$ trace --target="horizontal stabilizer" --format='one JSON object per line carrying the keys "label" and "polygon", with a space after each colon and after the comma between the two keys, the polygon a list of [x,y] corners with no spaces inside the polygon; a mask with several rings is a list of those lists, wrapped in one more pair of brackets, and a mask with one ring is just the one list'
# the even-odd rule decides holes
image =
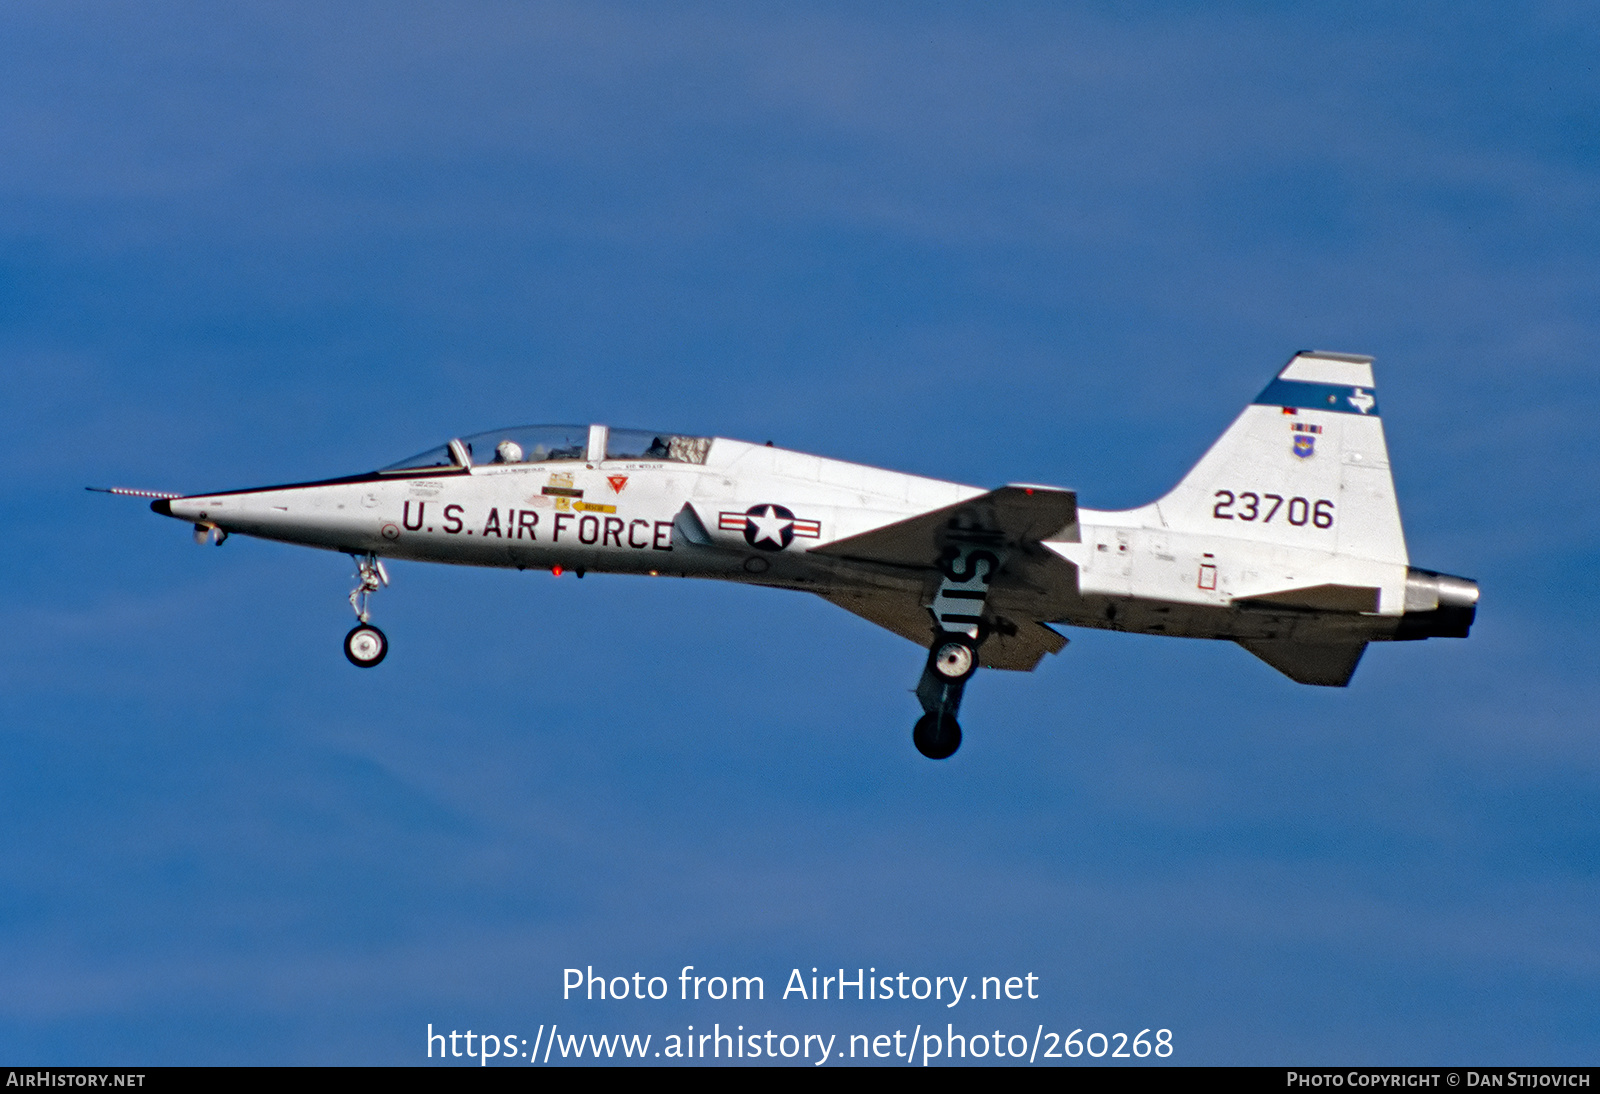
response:
{"label": "horizontal stabilizer", "polygon": [[[884,590],[840,591],[823,594],[824,598],[879,626],[894,632],[923,647],[931,645],[936,633],[932,618],[915,595]],[[1002,617],[978,649],[980,667],[1031,672],[1046,653],[1055,654],[1066,646],[1068,640],[1046,625],[1028,620],[1014,621]]]}
{"label": "horizontal stabilizer", "polygon": [[1029,547],[1049,538],[1077,540],[1077,505],[1074,491],[1035,486],[1009,485],[952,505],[812,549],[813,553],[860,561],[919,567],[933,566],[948,542],[978,542],[1000,547]]}
{"label": "horizontal stabilizer", "polygon": [[1314,644],[1276,640],[1237,640],[1242,647],[1298,683],[1336,687],[1347,686],[1366,647],[1366,642],[1335,644]]}

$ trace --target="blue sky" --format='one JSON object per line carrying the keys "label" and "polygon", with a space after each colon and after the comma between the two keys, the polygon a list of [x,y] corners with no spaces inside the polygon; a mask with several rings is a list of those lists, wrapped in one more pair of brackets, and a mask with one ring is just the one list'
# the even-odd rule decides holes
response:
{"label": "blue sky", "polygon": [[[683,964],[783,980],[793,966],[1041,976],[1041,1000],[984,1012],[1006,1030],[1172,1028],[1179,1063],[1593,1063],[1600,998],[1600,693],[1595,666],[1600,300],[1600,24],[1589,5],[883,5],[249,5],[13,3],[0,14],[0,375],[7,462],[0,567],[0,1057],[38,1063],[416,1062],[426,1028],[670,1032],[714,1021],[801,1031],[877,1032],[951,1016],[904,1008],[561,1003],[562,968],[674,974]],[[967,691],[964,750],[934,765],[910,748],[918,651],[819,600],[711,584],[399,566],[376,608],[393,650],[379,671],[355,672],[340,655],[351,566],[344,557],[240,539],[200,551],[183,528],[84,484],[203,490],[367,470],[455,435],[515,422],[591,421],[739,437],[976,484],[1059,482],[1096,508],[1140,504],[1168,488],[1296,348],[1374,353],[1413,563],[1479,579],[1484,604],[1472,639],[1374,647],[1346,692],[1297,687],[1233,646],[1084,632],[1033,675],[985,674]]]}

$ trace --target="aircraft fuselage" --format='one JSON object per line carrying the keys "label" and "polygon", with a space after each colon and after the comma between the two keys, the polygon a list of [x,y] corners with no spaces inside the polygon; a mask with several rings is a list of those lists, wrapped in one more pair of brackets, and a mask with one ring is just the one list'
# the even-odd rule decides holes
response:
{"label": "aircraft fuselage", "polygon": [[388,639],[369,623],[368,598],[389,580],[382,559],[570,572],[707,578],[812,592],[929,650],[917,696],[926,712],[913,735],[919,749],[935,759],[952,754],[961,737],[955,718],[967,678],[979,667],[1028,671],[1067,644],[1052,624],[1234,641],[1299,683],[1345,686],[1369,642],[1467,636],[1478,606],[1476,583],[1410,566],[1369,357],[1346,354],[1297,353],[1171,492],[1146,506],[1113,512],[1080,508],[1073,490],[1018,483],[989,490],[734,440],[583,426],[519,426],[457,440],[375,472],[319,482],[158,498],[153,509],[194,524],[201,540],[246,535],[345,552],[357,558],[361,581],[350,597],[360,625],[346,636],[346,657],[367,668],[384,660]]}

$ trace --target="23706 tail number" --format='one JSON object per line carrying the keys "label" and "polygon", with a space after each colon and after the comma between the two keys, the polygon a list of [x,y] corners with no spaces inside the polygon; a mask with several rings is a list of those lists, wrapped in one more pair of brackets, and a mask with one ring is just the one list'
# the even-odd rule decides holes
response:
{"label": "23706 tail number", "polygon": [[1244,491],[1217,490],[1214,495],[1213,517],[1217,519],[1269,523],[1284,509],[1284,519],[1293,526],[1300,527],[1309,524],[1320,529],[1330,529],[1334,523],[1334,503],[1329,499],[1309,499],[1297,496],[1286,499],[1282,495]]}

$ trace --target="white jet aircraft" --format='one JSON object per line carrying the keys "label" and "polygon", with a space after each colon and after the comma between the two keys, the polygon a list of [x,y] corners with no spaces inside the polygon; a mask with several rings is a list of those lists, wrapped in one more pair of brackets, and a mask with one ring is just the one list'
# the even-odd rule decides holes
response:
{"label": "white jet aircraft", "polygon": [[1082,509],[1073,491],[1028,483],[981,489],[734,440],[588,426],[521,426],[461,438],[370,473],[315,482],[179,496],[121,489],[113,492],[152,497],[155,512],[192,523],[201,544],[241,534],[346,552],[358,561],[359,583],[349,596],[359,622],[344,639],[347,659],[369,669],[385,659],[388,639],[369,621],[369,596],[389,581],[384,558],[541,570],[711,578],[813,592],[929,650],[916,694],[924,711],[912,738],[924,756],[945,759],[962,740],[957,715],[965,684],[978,667],[1028,671],[1068,642],[1050,624],[1231,640],[1301,684],[1345,686],[1369,642],[1467,636],[1477,608],[1476,582],[1409,566],[1369,357],[1304,351],[1294,356],[1178,485],[1159,501],[1123,512]]}

